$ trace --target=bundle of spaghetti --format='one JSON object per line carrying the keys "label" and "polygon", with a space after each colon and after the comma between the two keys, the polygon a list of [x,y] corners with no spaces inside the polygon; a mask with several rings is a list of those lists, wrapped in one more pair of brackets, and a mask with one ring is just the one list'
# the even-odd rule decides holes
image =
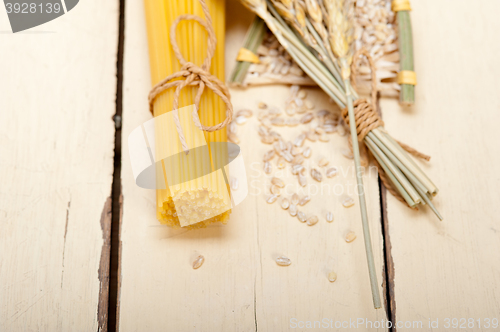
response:
{"label": "bundle of spaghetti", "polygon": [[[229,188],[221,171],[214,169],[214,164],[223,165],[227,156],[223,147],[215,152],[209,149],[209,161],[213,171],[201,177],[193,178],[190,174],[196,173],[207,161],[196,148],[190,152],[190,158],[179,158],[174,166],[178,177],[187,179],[174,185],[167,185],[165,189],[157,189],[157,217],[160,223],[175,227],[199,228],[215,222],[227,223],[229,215],[228,204],[230,207]],[[155,85],[169,75],[180,70],[181,66],[174,53],[171,43],[170,29],[175,19],[181,14],[193,14],[205,19],[204,13],[198,0],[145,0],[145,5],[152,85]],[[176,41],[185,60],[201,66],[207,54],[207,33],[204,27],[194,20],[182,20],[178,25],[176,31]],[[224,80],[224,58],[225,12],[224,0],[205,0],[211,16],[217,42],[209,71],[220,80]],[[214,92],[205,88],[199,106],[199,116],[201,124],[205,126],[212,126],[224,121],[227,106]],[[162,92],[154,101],[154,114],[155,118],[173,110],[172,109],[175,87]],[[193,105],[198,86],[186,86],[181,90],[179,98],[179,109],[185,106]],[[182,147],[178,140],[170,141],[171,133],[155,130],[156,142],[162,142],[170,145],[168,149],[176,151],[182,156]],[[205,140],[209,147],[212,142],[227,142],[226,128],[211,132],[204,132]],[[195,134],[184,128],[192,128],[192,123],[185,123],[191,119],[179,116],[184,132],[193,142]],[[157,174],[161,173],[165,174],[165,164],[162,160],[161,166],[157,168]]]}

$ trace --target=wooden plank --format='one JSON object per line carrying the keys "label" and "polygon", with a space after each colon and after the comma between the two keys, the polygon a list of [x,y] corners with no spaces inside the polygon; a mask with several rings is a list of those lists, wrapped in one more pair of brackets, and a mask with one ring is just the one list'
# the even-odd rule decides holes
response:
{"label": "wooden plank", "polygon": [[415,48],[415,58],[419,84],[416,90],[416,105],[411,109],[400,109],[395,101],[382,101],[387,129],[397,138],[431,155],[431,162],[422,166],[441,190],[434,201],[444,217],[444,221],[440,223],[428,208],[414,213],[392,198],[388,198],[387,211],[395,270],[394,286],[397,321],[423,321],[425,331],[429,320],[439,319],[439,330],[445,329],[445,318],[458,319],[468,331],[488,330],[484,319],[500,318],[500,272],[500,247],[498,222],[500,194],[499,190],[500,134],[496,126],[500,120],[498,86],[500,67],[497,56],[500,52],[497,33],[500,27],[497,15],[500,9],[500,2],[492,0],[476,2],[446,0],[440,1],[423,0],[412,2],[412,14]]}
{"label": "wooden plank", "polygon": [[115,98],[116,94],[116,59],[118,8],[116,0],[107,2],[84,0],[70,12],[42,26],[16,34],[6,33],[10,29],[5,11],[0,11],[0,48],[2,52],[0,89],[2,93],[0,100],[0,224],[0,331],[105,331],[107,324],[107,296],[109,268],[110,197],[113,167]]}
{"label": "wooden plank", "polygon": [[[328,189],[337,188],[339,195],[325,194],[324,199],[315,196],[304,209],[307,213],[316,213],[321,218],[317,226],[309,227],[289,215],[276,204],[268,205],[263,198],[270,179],[262,173],[262,154],[270,148],[258,142],[256,116],[239,129],[251,193],[245,201],[234,209],[228,225],[193,231],[175,230],[159,225],[155,217],[155,192],[136,187],[128,159],[128,148],[123,149],[123,208],[119,316],[120,331],[149,330],[202,331],[285,331],[302,321],[316,321],[324,318],[342,322],[362,318],[373,321],[385,319],[385,311],[373,310],[358,205],[347,210],[340,205],[340,191],[356,187],[352,162],[341,156],[340,149],[348,147],[346,138],[334,134],[330,143],[316,143],[311,161],[316,164],[320,155],[327,156],[343,175],[323,182]],[[129,2],[126,7],[126,17],[124,77],[124,141],[132,130],[150,118],[147,101],[150,83],[144,13],[141,2]],[[376,173],[371,169],[366,175],[368,203],[379,285],[383,283],[383,243],[380,226],[380,206]],[[237,1],[229,1],[226,44],[227,74],[233,68],[233,60],[252,17]],[[232,100],[236,110],[246,107],[256,110],[259,100],[282,108],[289,91],[287,87],[273,87],[232,91]],[[323,93],[316,89],[309,89],[311,97],[318,107],[333,107]],[[286,268],[277,266],[274,260],[276,256],[284,254],[292,259],[292,265]],[[207,258],[201,269],[193,270],[190,264],[199,253]],[[354,230],[359,236],[352,244],[346,244],[343,238],[348,230]],[[327,273],[333,269],[338,273],[338,280],[333,284],[328,282]],[[335,221],[331,224],[326,223],[324,216],[328,209],[335,213]],[[298,133],[285,132],[289,139]]]}

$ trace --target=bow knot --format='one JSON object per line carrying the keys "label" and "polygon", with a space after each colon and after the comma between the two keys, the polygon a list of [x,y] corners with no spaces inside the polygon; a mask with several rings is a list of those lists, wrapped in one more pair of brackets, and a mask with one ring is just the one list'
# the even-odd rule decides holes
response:
{"label": "bow knot", "polygon": [[190,73],[187,75],[195,75],[195,79],[203,79],[203,76],[213,76],[208,71],[198,66],[191,62],[187,62],[181,67],[181,71],[186,71]]}

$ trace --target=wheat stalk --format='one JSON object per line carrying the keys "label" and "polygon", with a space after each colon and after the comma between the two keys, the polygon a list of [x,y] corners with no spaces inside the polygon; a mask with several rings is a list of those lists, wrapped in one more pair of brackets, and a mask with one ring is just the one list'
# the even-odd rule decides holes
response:
{"label": "wheat stalk", "polygon": [[359,148],[353,105],[353,101],[354,97],[352,93],[353,90],[350,84],[350,78],[351,74],[350,67],[352,60],[352,23],[354,3],[350,0],[324,0],[324,4],[328,15],[328,24],[329,40],[331,47],[339,62],[346,90],[347,104],[351,137],[356,173],[358,188],[358,192],[362,221],[365,247],[368,264],[373,301],[375,308],[381,308],[381,303],[377,280],[368,221],[368,216],[363,182]]}

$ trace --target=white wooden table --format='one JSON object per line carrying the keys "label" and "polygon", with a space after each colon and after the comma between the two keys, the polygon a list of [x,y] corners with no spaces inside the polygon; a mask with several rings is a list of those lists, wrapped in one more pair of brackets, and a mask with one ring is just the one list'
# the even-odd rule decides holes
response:
{"label": "white wooden table", "polygon": [[[411,211],[380,188],[375,169],[367,170],[365,177],[371,231],[383,308],[373,310],[358,206],[348,209],[341,207],[339,195],[331,194],[324,199],[313,199],[305,208],[320,215],[320,223],[310,228],[286,215],[278,206],[265,204],[264,195],[268,179],[252,171],[267,147],[251,143],[257,139],[255,116],[238,131],[252,189],[247,199],[233,210],[229,224],[195,231],[175,230],[160,225],[155,218],[155,192],[135,186],[126,145],[129,132],[150,118],[146,96],[151,88],[143,4],[141,0],[125,1],[125,41],[123,53],[118,52],[120,6],[118,1],[85,0],[63,17],[23,33],[10,34],[5,11],[0,10],[0,231],[0,331],[80,331],[118,329],[122,331],[233,331],[346,330],[345,322],[357,321],[359,330],[388,330],[375,324],[390,318],[400,331],[445,330],[490,331],[500,316],[500,190],[500,133],[497,128],[500,117],[498,41],[500,2],[493,0],[474,2],[446,0],[421,0],[412,2],[416,68],[419,80],[414,108],[402,109],[395,100],[383,99],[380,103],[387,129],[393,136],[433,156],[431,162],[422,166],[441,189],[435,203],[445,218],[441,223],[427,210]],[[226,73],[230,70],[252,16],[236,0],[227,0]],[[351,171],[326,181],[345,189],[356,184],[351,161],[342,157],[340,151],[346,144],[346,138],[334,135],[329,143],[315,143],[313,158],[328,157],[336,167]],[[281,107],[288,93],[288,87],[277,86],[231,91],[234,108],[256,108],[258,101]],[[112,209],[112,193],[115,125],[112,118],[118,109],[123,112],[121,182],[122,202]],[[308,89],[318,109],[334,107],[319,89]],[[294,262],[287,268],[277,267],[274,258],[284,253]],[[110,278],[110,248],[118,265],[118,279]],[[197,271],[190,265],[198,253],[204,255],[207,262]],[[324,327],[301,328],[308,321],[334,325],[329,330]],[[349,245],[342,238],[351,229],[359,238]],[[325,275],[333,269],[339,275],[336,283],[329,283]],[[336,220],[328,225],[322,215],[331,209]],[[123,88],[122,104],[115,101],[120,83]],[[121,222],[114,225],[115,241],[111,242],[111,219]]]}

